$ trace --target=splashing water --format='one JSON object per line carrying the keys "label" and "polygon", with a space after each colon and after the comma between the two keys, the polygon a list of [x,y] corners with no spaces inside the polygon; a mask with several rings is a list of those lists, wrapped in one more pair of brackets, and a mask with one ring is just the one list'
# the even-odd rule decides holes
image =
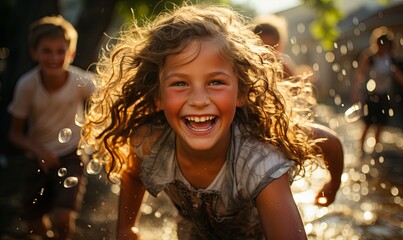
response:
{"label": "splashing water", "polygon": [[66,188],[71,188],[77,185],[78,183],[78,178],[73,176],[66,178],[63,183],[63,186]]}
{"label": "splashing water", "polygon": [[82,114],[77,113],[75,116],[75,124],[80,127],[82,127],[84,124],[84,118]]}
{"label": "splashing water", "polygon": [[67,169],[65,168],[60,168],[58,171],[58,176],[61,177],[65,176],[67,173]]}
{"label": "splashing water", "polygon": [[109,179],[113,184],[120,185],[121,181],[120,182],[120,177],[116,174],[111,174],[109,177]]}
{"label": "splashing water", "polygon": [[94,159],[92,159],[88,164],[86,169],[88,174],[95,175],[100,173],[102,169],[102,164],[97,161]]}
{"label": "splashing water", "polygon": [[345,119],[348,123],[351,123],[357,121],[363,116],[361,103],[357,103],[355,104],[354,104],[349,108],[346,110],[344,115]]}
{"label": "splashing water", "polygon": [[58,139],[60,143],[67,143],[71,138],[72,134],[72,130],[68,128],[64,128],[59,132]]}

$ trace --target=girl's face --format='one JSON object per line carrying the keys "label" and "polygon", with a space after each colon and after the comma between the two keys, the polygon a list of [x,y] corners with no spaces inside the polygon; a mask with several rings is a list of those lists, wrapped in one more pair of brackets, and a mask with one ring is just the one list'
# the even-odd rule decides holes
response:
{"label": "girl's face", "polygon": [[157,106],[161,109],[163,109],[168,122],[178,135],[177,143],[192,150],[208,150],[214,147],[223,147],[229,144],[230,132],[230,126],[235,115],[236,107],[240,107],[242,102],[238,97],[238,82],[231,63],[220,55],[217,42],[211,40],[209,41],[195,41],[190,43],[180,54],[168,56],[166,60],[164,68],[161,74],[161,92],[160,97],[157,101]]}
{"label": "girl's face", "polygon": [[45,37],[40,40],[38,45],[36,49],[31,49],[31,55],[34,60],[38,62],[42,72],[46,76],[58,76],[65,73],[65,71],[73,59],[74,53],[69,52],[69,43],[63,38],[53,38]]}

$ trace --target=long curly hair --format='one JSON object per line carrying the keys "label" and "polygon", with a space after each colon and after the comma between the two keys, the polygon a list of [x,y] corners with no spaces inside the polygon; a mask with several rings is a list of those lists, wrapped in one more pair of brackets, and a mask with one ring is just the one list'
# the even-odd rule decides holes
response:
{"label": "long curly hair", "polygon": [[[121,31],[119,36],[105,47],[97,66],[99,77],[97,84],[98,91],[91,97],[87,111],[86,123],[83,127],[82,142],[94,148],[94,154],[106,163],[108,173],[121,173],[124,169],[131,146],[130,139],[137,134],[142,126],[164,126],[168,124],[162,111],[157,108],[156,103],[160,87],[160,74],[163,69],[166,58],[170,55],[180,53],[190,42],[216,39],[220,41],[221,54],[233,63],[239,86],[239,96],[245,100],[243,107],[236,110],[234,121],[239,124],[244,133],[259,140],[272,143],[282,149],[289,159],[296,162],[293,176],[303,173],[305,162],[315,159],[318,152],[307,130],[299,127],[298,121],[309,121],[312,117],[311,106],[316,102],[306,103],[307,96],[311,96],[309,82],[305,78],[283,79],[282,65],[276,58],[274,50],[263,45],[259,37],[252,32],[247,19],[228,7],[207,5],[180,6],[172,11],[161,13],[154,21],[140,27],[135,21]],[[293,121],[289,120],[292,115]]]}

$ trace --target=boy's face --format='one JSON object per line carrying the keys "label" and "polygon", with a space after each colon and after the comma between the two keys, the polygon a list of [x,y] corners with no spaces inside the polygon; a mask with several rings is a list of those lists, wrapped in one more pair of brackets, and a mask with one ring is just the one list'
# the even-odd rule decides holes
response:
{"label": "boy's face", "polygon": [[40,40],[38,45],[36,49],[31,49],[31,55],[33,60],[37,61],[41,69],[42,73],[46,76],[57,76],[65,73],[67,68],[73,59],[74,55],[69,49],[69,43],[63,38],[49,38],[45,37]]}
{"label": "boy's face", "polygon": [[216,147],[225,147],[229,142],[230,131],[229,130],[235,114],[236,107],[241,106],[241,102],[238,97],[238,81],[235,75],[232,64],[221,56],[216,42],[212,41],[208,41],[200,42],[196,41],[189,44],[182,53],[175,55],[168,56],[161,77],[161,84],[160,97],[157,101],[157,106],[164,111],[167,120],[178,135],[178,143],[190,149],[203,151],[213,149]]}

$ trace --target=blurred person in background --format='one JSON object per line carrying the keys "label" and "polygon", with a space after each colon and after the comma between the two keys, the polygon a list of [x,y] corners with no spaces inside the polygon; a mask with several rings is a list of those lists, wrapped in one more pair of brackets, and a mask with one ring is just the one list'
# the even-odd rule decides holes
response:
{"label": "blurred person in background", "polygon": [[37,62],[37,66],[21,76],[17,83],[12,102],[8,105],[8,110],[12,117],[9,135],[10,141],[25,152],[27,173],[23,197],[23,217],[28,226],[28,232],[41,239],[55,238],[61,240],[70,239],[75,231],[75,222],[76,214],[80,207],[85,188],[86,179],[83,173],[83,164],[80,158],[76,153],[80,136],[80,128],[76,122],[79,110],[83,108],[83,104],[94,90],[94,86],[90,75],[86,71],[70,65],[74,58],[77,41],[77,33],[73,26],[61,16],[50,16],[39,19],[31,25],[28,41],[31,56],[33,60]]}
{"label": "blurred person in background", "polygon": [[[317,144],[322,150],[324,157],[325,164],[330,174],[331,178],[318,193],[315,198],[315,204],[322,206],[327,206],[334,202],[336,195],[341,183],[341,176],[343,171],[344,161],[344,155],[342,144],[336,132],[325,126],[315,123],[306,123],[312,130],[315,138],[320,139],[327,139],[323,141],[319,141]],[[306,69],[298,66],[288,55],[284,53],[288,38],[288,27],[287,20],[281,16],[273,14],[266,14],[255,17],[252,22],[253,26],[253,32],[261,38],[264,44],[271,47],[276,51],[279,61],[283,63],[283,78],[289,78],[303,74]]]}
{"label": "blurred person in background", "polygon": [[370,47],[366,49],[360,54],[358,67],[354,77],[354,83],[351,97],[353,102],[362,105],[365,126],[361,138],[361,148],[363,153],[365,153],[366,142],[370,128],[374,128],[374,136],[376,145],[380,143],[380,135],[383,128],[388,122],[393,115],[392,101],[390,97],[394,95],[393,84],[397,83],[403,86],[403,76],[401,71],[397,65],[397,61],[394,55],[394,34],[387,27],[383,26],[373,30],[370,37]]}

